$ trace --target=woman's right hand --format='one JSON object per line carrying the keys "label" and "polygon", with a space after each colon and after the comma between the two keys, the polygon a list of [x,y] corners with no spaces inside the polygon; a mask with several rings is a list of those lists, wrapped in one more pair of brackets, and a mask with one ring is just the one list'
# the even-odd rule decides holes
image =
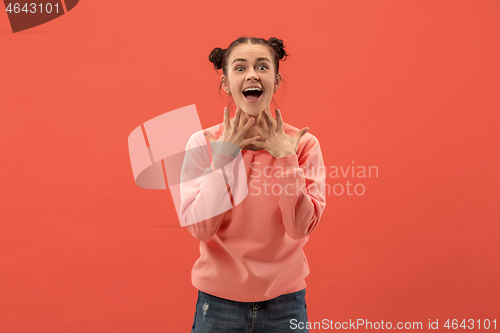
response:
{"label": "woman's right hand", "polygon": [[[229,108],[225,106],[224,113],[224,127],[223,134],[217,139],[208,131],[203,132],[210,142],[211,143],[221,143],[213,145],[215,152],[219,154],[234,156],[236,145],[239,147],[239,150],[243,149],[245,146],[251,144],[251,140],[256,140],[260,138],[260,135],[252,138],[244,139],[243,136],[255,120],[251,116],[240,132],[239,130],[242,110],[238,107],[236,111],[233,125],[231,126],[229,115]],[[229,143],[233,144],[222,144],[222,142]]]}

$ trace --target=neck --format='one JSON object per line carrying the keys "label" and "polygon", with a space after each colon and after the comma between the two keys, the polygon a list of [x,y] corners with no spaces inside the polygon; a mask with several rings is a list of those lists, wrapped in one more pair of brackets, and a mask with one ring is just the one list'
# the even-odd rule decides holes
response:
{"label": "neck", "polygon": [[[246,112],[242,111],[240,117],[240,125],[238,130],[242,129],[250,118],[254,118],[254,122],[262,129],[267,130],[268,128],[266,120],[266,116],[264,115],[263,111],[255,115],[248,115]],[[254,137],[261,134],[252,126],[244,133],[243,138],[249,138]],[[276,129],[277,127],[277,121],[271,114],[270,119]],[[234,118],[231,118],[231,124],[233,127]],[[267,110],[271,110],[268,107]]]}

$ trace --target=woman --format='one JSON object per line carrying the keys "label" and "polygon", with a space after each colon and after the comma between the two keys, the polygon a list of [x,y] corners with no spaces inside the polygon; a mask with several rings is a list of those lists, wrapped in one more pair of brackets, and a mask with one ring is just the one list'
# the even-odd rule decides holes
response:
{"label": "woman", "polygon": [[[276,119],[269,113],[272,96],[280,86],[279,60],[287,56],[282,40],[275,38],[266,39],[241,37],[232,42],[227,49],[214,48],[209,57],[216,70],[222,69],[221,85],[237,106],[235,117],[229,120],[229,108],[225,107],[223,123],[193,134],[188,143],[183,166],[181,186],[181,221],[193,236],[200,240],[200,256],[192,269],[192,284],[199,290],[192,331],[197,333],[212,332],[253,332],[306,332],[307,310],[305,299],[305,278],[309,273],[309,265],[302,249],[308,240],[308,236],[316,227],[325,208],[324,173],[323,159],[318,140],[304,128],[300,130],[283,122],[281,112],[276,108]],[[236,193],[241,193],[243,179],[245,197],[241,201]],[[209,152],[201,151],[208,146]]]}

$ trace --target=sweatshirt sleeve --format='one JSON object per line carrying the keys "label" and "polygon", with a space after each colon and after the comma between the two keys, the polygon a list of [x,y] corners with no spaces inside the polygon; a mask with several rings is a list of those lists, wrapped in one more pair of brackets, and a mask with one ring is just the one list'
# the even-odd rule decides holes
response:
{"label": "sweatshirt sleeve", "polygon": [[283,173],[279,180],[282,190],[279,199],[279,205],[282,215],[284,227],[288,235],[293,239],[300,239],[309,235],[316,227],[326,206],[325,191],[325,169],[322,154],[319,143],[316,137],[310,135],[303,148],[298,150],[296,154],[284,157],[277,158],[277,165],[281,166]]}
{"label": "sweatshirt sleeve", "polygon": [[181,174],[180,190],[181,194],[180,216],[181,226],[185,227],[195,238],[201,241],[208,242],[217,231],[222,223],[223,218],[226,212],[232,208],[232,204],[229,196],[228,188],[234,181],[234,176],[233,171],[236,158],[233,156],[218,154],[212,154],[213,160],[211,160],[207,143],[202,133],[197,132],[189,139],[186,149]]}

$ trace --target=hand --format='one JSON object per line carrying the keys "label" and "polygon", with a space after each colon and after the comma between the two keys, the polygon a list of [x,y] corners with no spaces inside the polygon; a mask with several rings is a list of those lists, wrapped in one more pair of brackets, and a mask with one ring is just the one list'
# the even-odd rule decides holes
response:
{"label": "hand", "polygon": [[251,139],[251,143],[268,151],[275,158],[283,157],[295,154],[298,148],[299,143],[302,136],[309,131],[308,127],[301,129],[295,136],[291,137],[284,132],[283,122],[280,110],[276,108],[277,122],[277,128],[275,128],[271,118],[270,113],[266,110],[263,111],[266,122],[267,123],[268,131],[265,130],[256,124],[254,124],[255,129],[257,130],[266,141],[262,142],[256,141],[255,139]]}
{"label": "hand", "polygon": [[229,115],[229,108],[225,106],[224,113],[224,130],[222,135],[217,139],[209,132],[205,131],[203,132],[210,142],[220,143],[222,142],[231,143],[235,145],[222,144],[217,144],[213,145],[216,153],[221,154],[230,155],[234,157],[235,149],[234,145],[239,146],[239,150],[250,144],[251,140],[256,140],[260,138],[260,136],[252,137],[254,138],[243,139],[243,135],[254,122],[254,118],[250,116],[250,118],[240,132],[238,129],[240,126],[241,110],[238,106],[234,120],[233,126],[231,126]]}

